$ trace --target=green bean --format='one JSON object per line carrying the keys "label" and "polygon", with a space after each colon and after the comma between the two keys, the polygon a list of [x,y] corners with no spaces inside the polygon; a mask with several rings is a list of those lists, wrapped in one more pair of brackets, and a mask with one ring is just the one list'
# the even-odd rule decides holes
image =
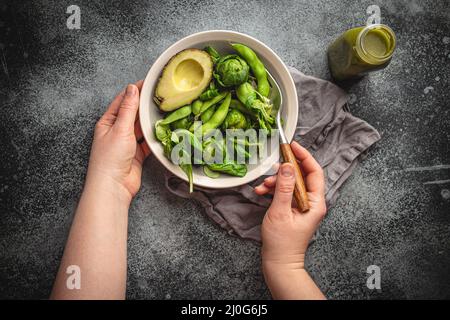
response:
{"label": "green bean", "polygon": [[206,132],[212,129],[216,129],[217,128],[222,124],[226,117],[228,113],[229,107],[231,100],[231,93],[227,93],[225,100],[222,103],[217,109],[212,116],[209,121],[203,124],[202,127],[203,132]]}
{"label": "green bean", "polygon": [[258,85],[258,92],[265,97],[268,97],[270,92],[270,86],[267,77],[267,73],[264,65],[253,50],[244,45],[236,43],[232,43],[231,45],[246,62],[247,62],[255,77]]}
{"label": "green bean", "polygon": [[198,115],[200,112],[201,106],[202,108],[203,102],[200,100],[196,100],[192,105],[192,112],[194,115]]}
{"label": "green bean", "polygon": [[203,102],[203,106],[202,104],[199,114],[201,114],[204,112],[209,108],[219,102],[223,100],[227,94],[227,92],[224,92],[222,93],[210,100]]}
{"label": "green bean", "polygon": [[191,105],[187,105],[185,106],[180,108],[172,112],[162,120],[160,124],[165,125],[169,124],[176,121],[186,117],[190,115],[192,111]]}

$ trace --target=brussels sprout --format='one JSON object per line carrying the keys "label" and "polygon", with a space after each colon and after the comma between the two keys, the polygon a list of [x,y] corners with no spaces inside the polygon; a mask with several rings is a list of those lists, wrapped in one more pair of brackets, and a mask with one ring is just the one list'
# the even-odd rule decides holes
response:
{"label": "brussels sprout", "polygon": [[239,111],[235,109],[231,109],[228,113],[227,116],[224,121],[223,125],[223,129],[245,129],[249,126],[248,125],[247,119],[244,114]]}
{"label": "brussels sprout", "polygon": [[241,58],[237,55],[228,55],[223,57],[218,60],[213,73],[214,77],[221,86],[226,87],[237,86],[247,81],[249,74],[249,67],[247,63]]}

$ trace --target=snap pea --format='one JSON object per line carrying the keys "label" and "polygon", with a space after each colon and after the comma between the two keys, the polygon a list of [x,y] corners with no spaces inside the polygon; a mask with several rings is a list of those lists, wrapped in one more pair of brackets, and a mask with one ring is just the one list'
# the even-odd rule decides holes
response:
{"label": "snap pea", "polygon": [[253,50],[244,45],[236,43],[232,43],[231,45],[246,62],[247,62],[255,77],[258,85],[258,92],[265,97],[268,97],[270,92],[270,86],[267,77],[267,73],[264,65]]}
{"label": "snap pea", "polygon": [[192,111],[191,105],[187,105],[185,106],[180,108],[172,112],[163,119],[160,124],[165,125],[169,124],[176,121],[186,117],[190,115]]}
{"label": "snap pea", "polygon": [[[215,105],[209,108],[204,112],[200,115],[201,122],[204,123],[208,122],[216,110],[216,106]],[[189,131],[194,132],[194,124],[196,124],[192,122],[189,127]]]}
{"label": "snap pea", "polygon": [[202,123],[205,123],[209,121],[216,110],[216,106],[214,106],[208,109],[204,112],[201,115],[201,119]]}
{"label": "snap pea", "polygon": [[202,127],[203,132],[206,132],[212,129],[215,129],[219,127],[225,119],[228,113],[229,107],[231,100],[231,93],[227,93],[225,99],[220,106],[219,106],[210,119],[210,120],[203,124]]}
{"label": "snap pea", "polygon": [[219,102],[223,100],[227,94],[227,92],[224,92],[220,94],[212,99],[209,100],[204,102],[203,103],[200,110],[199,114],[201,114],[207,110],[209,108]]}
{"label": "snap pea", "polygon": [[194,115],[198,115],[200,112],[201,106],[202,108],[203,102],[200,100],[196,100],[192,105],[192,112]]}

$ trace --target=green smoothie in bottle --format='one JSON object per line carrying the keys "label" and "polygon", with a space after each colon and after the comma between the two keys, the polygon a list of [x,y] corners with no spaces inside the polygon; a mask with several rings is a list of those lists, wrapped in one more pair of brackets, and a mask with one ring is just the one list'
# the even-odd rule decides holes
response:
{"label": "green smoothie in bottle", "polygon": [[341,80],[359,77],[369,72],[385,68],[390,62],[396,46],[396,40],[394,32],[388,26],[380,24],[375,24],[367,26],[355,28],[348,30],[330,45],[328,52],[328,60],[331,73],[334,79]]}

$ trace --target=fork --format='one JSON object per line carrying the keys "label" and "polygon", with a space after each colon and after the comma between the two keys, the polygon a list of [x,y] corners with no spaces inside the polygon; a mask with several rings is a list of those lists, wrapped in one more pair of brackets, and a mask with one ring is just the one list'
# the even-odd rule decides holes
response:
{"label": "fork", "polygon": [[280,148],[284,161],[292,164],[294,168],[295,174],[295,181],[294,198],[298,206],[298,210],[302,213],[309,211],[309,203],[304,181],[302,173],[296,158],[292,151],[291,146],[289,142],[286,137],[281,121],[281,113],[283,100],[282,97],[282,93],[278,84],[269,72],[266,70],[269,81],[272,87],[271,100],[275,101],[279,98],[279,104],[276,119],[277,128],[279,132],[280,142]]}

